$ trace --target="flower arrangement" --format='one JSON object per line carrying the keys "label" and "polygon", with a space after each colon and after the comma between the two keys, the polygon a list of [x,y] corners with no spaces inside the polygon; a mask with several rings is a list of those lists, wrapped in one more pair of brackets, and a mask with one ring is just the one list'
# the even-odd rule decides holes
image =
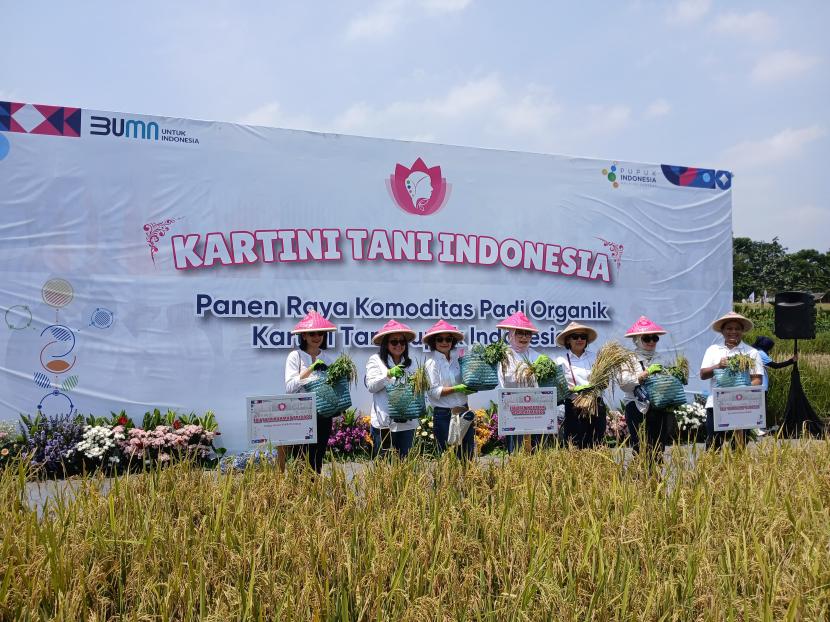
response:
{"label": "flower arrangement", "polygon": [[696,401],[695,402],[675,407],[673,411],[678,428],[681,433],[689,433],[694,432],[705,425],[706,417],[706,411],[703,405]]}
{"label": "flower arrangement", "polygon": [[610,444],[620,445],[628,436],[628,432],[627,423],[624,410],[611,410],[609,409],[606,414],[606,441]]}
{"label": "flower arrangement", "polygon": [[418,426],[415,432],[415,441],[420,453],[428,455],[437,455],[437,444],[435,440],[433,414],[431,408],[427,413],[420,417]]}
{"label": "flower arrangement", "polygon": [[370,416],[358,413],[355,408],[350,408],[340,417],[334,419],[331,434],[328,441],[328,447],[336,456],[349,457],[355,457],[367,455],[371,451],[372,443],[370,431]]}
{"label": "flower arrangement", "polygon": [[491,401],[490,406],[486,409],[479,409],[475,411],[475,440],[479,454],[484,455],[499,449],[504,449],[503,438],[498,436],[498,412],[497,405]]}
{"label": "flower arrangement", "polygon": [[4,466],[19,454],[23,445],[21,436],[16,425],[12,422],[8,421],[0,421],[0,469]]}
{"label": "flower arrangement", "polygon": [[[15,455],[22,453],[29,457],[34,468],[50,477],[71,475],[86,469],[100,468],[115,470],[126,468],[139,469],[154,463],[166,464],[177,460],[192,459],[205,465],[213,463],[225,450],[214,447],[213,440],[219,435],[215,415],[211,410],[200,417],[192,413],[188,415],[169,410],[163,414],[156,409],[145,414],[142,427],[137,427],[124,411],[105,417],[74,415],[67,414],[49,418],[40,413],[33,417],[21,414],[22,437],[10,437],[11,429],[0,428],[0,465],[4,465]],[[4,445],[6,437],[20,445],[20,451],[12,452],[8,443]]]}

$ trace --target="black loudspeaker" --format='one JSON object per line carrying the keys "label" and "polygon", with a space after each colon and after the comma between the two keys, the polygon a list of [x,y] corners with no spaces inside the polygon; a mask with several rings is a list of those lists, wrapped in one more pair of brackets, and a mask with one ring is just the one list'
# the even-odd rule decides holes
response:
{"label": "black loudspeaker", "polygon": [[811,293],[792,291],[776,293],[774,302],[775,314],[775,335],[782,339],[814,339],[816,318],[815,301]]}

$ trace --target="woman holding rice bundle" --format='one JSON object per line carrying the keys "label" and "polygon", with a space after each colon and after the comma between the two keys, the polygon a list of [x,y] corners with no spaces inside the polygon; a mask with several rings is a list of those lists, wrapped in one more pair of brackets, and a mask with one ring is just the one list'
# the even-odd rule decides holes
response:
{"label": "woman holding rice bundle", "polygon": [[[295,393],[302,392],[305,386],[318,372],[322,372],[333,362],[333,358],[327,353],[326,333],[336,331],[336,326],[312,309],[301,321],[296,324],[291,333],[298,336],[300,347],[291,351],[286,359],[285,370],[285,393]],[[308,462],[315,472],[320,474],[332,427],[333,418],[317,416],[317,442],[306,450],[306,446],[302,446],[302,453],[308,452]]]}
{"label": "woman holding rice bundle", "polygon": [[[556,338],[557,344],[566,349],[564,356],[557,357],[556,362],[563,366],[570,391],[579,391],[588,386],[592,368],[596,361],[596,353],[587,347],[598,338],[598,331],[573,321]],[[566,442],[571,443],[580,448],[591,448],[603,441],[606,428],[606,407],[601,397],[597,401],[596,413],[587,412],[574,404],[573,392],[565,401],[564,437]]]}
{"label": "woman holding rice bundle", "polygon": [[[624,392],[625,416],[633,451],[639,454],[643,442],[648,455],[657,458],[664,450],[669,437],[673,415],[668,409],[656,409],[649,403],[644,393],[643,385],[652,373],[661,372],[663,367],[669,367],[672,363],[655,350],[661,335],[666,335],[666,330],[642,315],[623,336],[632,338],[634,346],[631,365],[622,369],[620,376],[620,386]],[[642,430],[645,434],[644,438],[639,437]]]}
{"label": "woman holding rice bundle", "polygon": [[413,444],[415,430],[418,425],[418,419],[404,420],[393,419],[389,413],[389,403],[386,387],[405,375],[405,370],[412,365],[407,346],[416,336],[415,332],[405,324],[390,319],[373,337],[373,343],[379,346],[379,351],[371,356],[367,362],[365,380],[367,388],[373,395],[373,402],[370,417],[371,422],[372,456],[376,457],[381,451],[383,443],[391,441],[391,445],[402,459],[406,457]]}
{"label": "woman holding rice bundle", "polygon": [[[543,357],[548,358],[530,347],[531,340],[534,334],[539,332],[523,312],[517,312],[498,323],[497,328],[507,330],[507,340],[509,347],[504,364],[498,366],[499,386],[506,388],[527,387],[534,387],[539,386],[534,379],[524,379],[519,377],[522,366],[526,360],[532,363]],[[506,440],[507,450],[512,453],[518,450],[522,442],[521,436],[515,435],[507,435]],[[532,443],[534,447],[538,445],[542,438],[542,434],[533,434]]]}
{"label": "woman holding rice bundle", "polygon": [[[443,320],[439,320],[424,333],[424,342],[432,351],[432,355],[424,362],[429,381],[428,399],[433,408],[434,435],[439,452],[446,451],[451,419],[454,414],[461,414],[469,410],[466,396],[474,392],[461,382],[461,370],[456,346],[463,338],[464,334],[455,326]],[[472,458],[475,444],[474,426],[470,425],[467,429],[460,446],[455,449],[458,457]]]}
{"label": "woman holding rice bundle", "polygon": [[729,365],[729,359],[741,355],[749,362],[749,376],[752,385],[761,385],[764,369],[757,351],[742,341],[743,334],[753,329],[753,324],[751,320],[735,312],[730,312],[714,321],[711,327],[713,331],[721,334],[723,338],[723,344],[713,344],[705,351],[700,370],[700,380],[711,379],[709,396],[706,402],[706,449],[713,447],[719,448],[723,444],[726,433],[714,431],[713,396],[714,390],[717,386],[715,377],[717,370],[726,370]]}

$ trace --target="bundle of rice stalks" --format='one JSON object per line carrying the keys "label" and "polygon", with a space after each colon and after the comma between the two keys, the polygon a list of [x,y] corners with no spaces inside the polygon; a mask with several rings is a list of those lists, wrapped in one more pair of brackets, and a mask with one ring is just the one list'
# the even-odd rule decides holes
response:
{"label": "bundle of rice stalks", "polygon": [[356,384],[357,378],[357,369],[355,364],[351,357],[346,354],[341,354],[326,371],[326,383],[332,385],[343,379],[347,379],[349,383]]}
{"label": "bundle of rice stalks", "polygon": [[532,385],[534,380],[540,384],[544,382],[553,380],[559,374],[559,367],[553,360],[546,356],[540,356],[536,361],[530,362],[528,358],[524,357],[516,372],[518,381],[524,385]]}
{"label": "bundle of rice stalks", "polygon": [[412,389],[414,394],[419,395],[424,394],[430,387],[430,382],[425,367],[423,363],[419,363],[411,373],[407,374],[406,381]]}
{"label": "bundle of rice stalks", "polygon": [[739,353],[735,355],[730,356],[727,361],[727,369],[735,373],[742,372],[749,372],[755,369],[755,360],[748,354]]}
{"label": "bundle of rice stalks", "polygon": [[622,368],[632,366],[631,352],[616,341],[612,341],[603,345],[598,352],[589,377],[590,384],[573,388],[577,394],[572,403],[589,418],[597,416],[597,401],[605,390],[618,378]]}
{"label": "bundle of rice stalks", "polygon": [[666,372],[678,379],[684,385],[688,384],[689,372],[689,363],[688,358],[681,354],[677,354],[674,362],[671,366],[664,368]]}

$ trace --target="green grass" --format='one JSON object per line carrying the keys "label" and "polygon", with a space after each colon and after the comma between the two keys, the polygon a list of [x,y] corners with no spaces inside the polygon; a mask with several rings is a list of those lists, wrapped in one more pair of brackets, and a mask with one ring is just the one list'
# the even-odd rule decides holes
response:
{"label": "green grass", "polygon": [[625,471],[609,451],[547,451],[491,465],[475,463],[465,467],[449,456],[436,463],[423,460],[373,464],[351,484],[340,475],[314,479],[306,470],[290,469],[285,475],[267,468],[222,476],[185,465],[116,479],[108,495],[100,494],[100,479],[80,479],[76,496],[58,496],[40,517],[24,503],[25,471],[0,473],[0,618],[36,620],[543,620],[821,620],[830,617],[830,447],[825,441],[779,446],[768,440],[750,452],[700,455],[696,469],[679,460],[665,479],[657,479],[640,462]]}

